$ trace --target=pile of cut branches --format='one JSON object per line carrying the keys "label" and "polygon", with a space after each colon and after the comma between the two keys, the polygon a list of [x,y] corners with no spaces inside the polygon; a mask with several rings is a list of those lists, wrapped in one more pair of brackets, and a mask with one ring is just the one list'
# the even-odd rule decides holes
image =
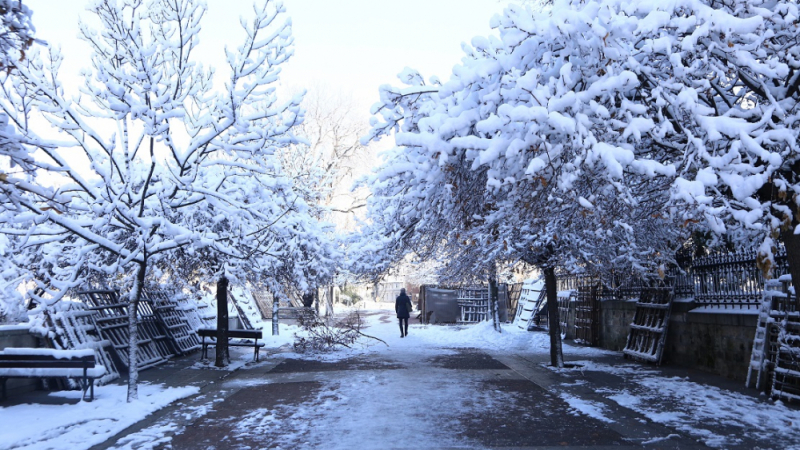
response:
{"label": "pile of cut branches", "polygon": [[359,311],[354,311],[341,318],[300,317],[300,325],[306,332],[306,336],[295,335],[294,349],[298,353],[316,353],[329,352],[341,347],[351,348],[362,338],[373,339],[386,344],[386,342],[376,337],[365,334],[361,331],[363,327],[363,321]]}

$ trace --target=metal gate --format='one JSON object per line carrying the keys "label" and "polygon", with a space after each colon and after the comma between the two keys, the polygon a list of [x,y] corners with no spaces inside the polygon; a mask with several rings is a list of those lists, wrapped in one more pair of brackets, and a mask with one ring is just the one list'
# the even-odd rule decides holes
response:
{"label": "metal gate", "polygon": [[599,345],[600,304],[597,293],[598,289],[596,285],[591,286],[579,286],[577,292],[577,296],[575,312],[575,341],[590,346],[595,346]]}

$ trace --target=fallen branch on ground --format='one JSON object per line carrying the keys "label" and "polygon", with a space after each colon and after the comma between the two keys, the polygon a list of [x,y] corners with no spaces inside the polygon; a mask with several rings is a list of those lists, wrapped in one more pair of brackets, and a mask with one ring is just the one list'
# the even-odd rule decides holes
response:
{"label": "fallen branch on ground", "polygon": [[294,350],[299,353],[313,353],[333,351],[340,346],[350,348],[362,337],[379,341],[387,345],[382,339],[362,333],[363,322],[359,312],[355,310],[340,320],[326,319],[315,316],[311,319],[300,317],[300,325],[309,335],[305,337],[295,335]]}

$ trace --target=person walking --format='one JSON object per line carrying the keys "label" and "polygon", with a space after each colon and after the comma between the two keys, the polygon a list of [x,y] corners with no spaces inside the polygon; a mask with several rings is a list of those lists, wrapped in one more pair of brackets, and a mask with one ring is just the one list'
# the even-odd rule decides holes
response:
{"label": "person walking", "polygon": [[408,333],[408,321],[410,316],[410,312],[413,308],[411,300],[407,294],[405,288],[401,288],[400,295],[396,297],[395,309],[399,323],[401,334],[401,338],[405,337]]}

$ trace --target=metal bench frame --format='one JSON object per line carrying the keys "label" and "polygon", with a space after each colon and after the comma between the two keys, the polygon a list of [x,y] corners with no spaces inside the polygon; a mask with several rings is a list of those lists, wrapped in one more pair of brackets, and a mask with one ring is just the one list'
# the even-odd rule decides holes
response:
{"label": "metal bench frame", "polygon": [[[263,330],[230,329],[228,331],[229,346],[241,346],[254,348],[254,361],[259,361],[259,349],[265,346],[264,342],[259,343],[257,339],[263,339]],[[201,328],[196,331],[202,339],[201,361],[207,359],[207,354],[208,346],[216,346],[217,329],[207,328]],[[231,342],[231,338],[246,339],[250,339],[254,342]],[[213,340],[206,341],[206,337]]]}

